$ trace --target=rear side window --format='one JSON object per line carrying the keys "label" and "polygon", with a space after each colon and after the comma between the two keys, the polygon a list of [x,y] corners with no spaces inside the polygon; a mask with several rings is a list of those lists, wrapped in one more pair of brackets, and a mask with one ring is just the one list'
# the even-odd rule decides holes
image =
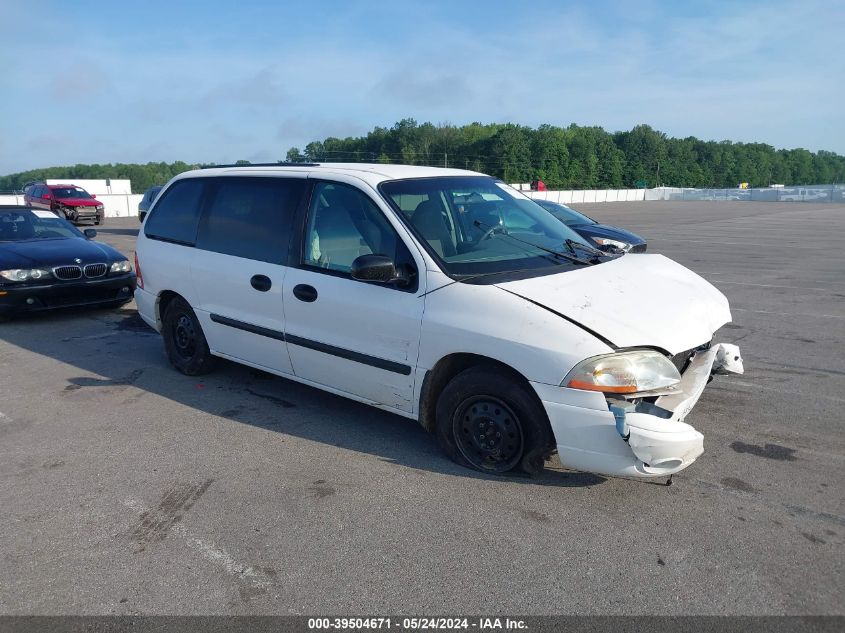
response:
{"label": "rear side window", "polygon": [[198,179],[186,179],[175,183],[169,189],[153,210],[145,225],[145,235],[149,238],[191,245],[195,245],[200,209],[200,204],[204,189],[204,180]]}
{"label": "rear side window", "polygon": [[201,220],[197,240],[197,247],[205,250],[282,265],[286,260],[291,228],[295,211],[306,184],[305,179],[283,178],[232,177],[215,179],[209,202]]}

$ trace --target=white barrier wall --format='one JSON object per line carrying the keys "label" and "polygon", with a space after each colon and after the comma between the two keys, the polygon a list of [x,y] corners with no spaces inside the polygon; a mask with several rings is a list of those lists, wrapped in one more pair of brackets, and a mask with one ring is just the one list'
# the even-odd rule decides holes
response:
{"label": "white barrier wall", "polygon": [[96,198],[104,204],[106,217],[135,217],[138,213],[138,205],[143,198],[143,194],[114,194],[110,195],[98,195]]}
{"label": "white barrier wall", "polygon": [[[141,194],[97,194],[97,200],[104,205],[106,217],[135,217],[138,213],[138,204],[144,196]],[[16,195],[12,194],[0,195],[0,205],[24,205],[24,196],[20,194]]]}
{"label": "white barrier wall", "polygon": [[19,205],[23,204],[23,195],[5,194],[0,196],[0,205]]}
{"label": "white barrier wall", "polygon": [[543,199],[564,204],[620,202],[642,201],[646,199],[646,189],[623,189],[621,190],[573,190],[551,191],[525,191],[525,195],[535,199]]}

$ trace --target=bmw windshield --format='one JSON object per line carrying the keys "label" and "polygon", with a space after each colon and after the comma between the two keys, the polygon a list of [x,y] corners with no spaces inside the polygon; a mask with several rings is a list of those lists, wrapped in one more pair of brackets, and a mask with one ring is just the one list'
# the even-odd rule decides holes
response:
{"label": "bmw windshield", "polygon": [[608,255],[599,254],[581,237],[541,207],[506,184],[486,176],[467,176],[412,179],[383,182],[379,187],[381,191],[447,273],[454,276],[477,275],[520,271],[554,272],[562,266],[568,267],[599,262]]}

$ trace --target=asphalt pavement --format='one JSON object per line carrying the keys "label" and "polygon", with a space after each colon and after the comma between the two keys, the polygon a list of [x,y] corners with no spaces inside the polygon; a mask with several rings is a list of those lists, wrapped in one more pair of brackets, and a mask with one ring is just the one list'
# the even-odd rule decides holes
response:
{"label": "asphalt pavement", "polygon": [[[120,310],[77,310],[0,323],[0,613],[9,614],[727,614],[844,614],[845,433],[845,205],[734,202],[657,202],[583,205],[578,208],[604,222],[629,228],[649,238],[649,250],[674,258],[718,286],[731,301],[734,318],[715,338],[741,345],[747,373],[715,378],[687,421],[705,434],[705,454],[667,486],[566,471],[553,459],[540,479],[488,477],[456,466],[440,453],[435,441],[414,422],[248,368],[225,362],[214,375],[191,379],[170,368],[159,336],[140,321],[131,304]],[[108,220],[98,236],[132,257],[137,220]]]}

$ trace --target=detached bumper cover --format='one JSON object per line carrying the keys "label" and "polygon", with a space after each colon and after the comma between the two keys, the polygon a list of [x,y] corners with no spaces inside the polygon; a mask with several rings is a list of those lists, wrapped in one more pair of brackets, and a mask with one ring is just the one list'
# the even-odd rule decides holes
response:
{"label": "detached bumper cover", "polygon": [[532,383],[546,408],[556,440],[561,462],[566,467],[609,475],[645,478],[664,476],[680,471],[694,462],[704,452],[703,435],[684,421],[702,394],[713,373],[742,373],[742,363],[737,346],[718,344],[709,349],[696,353],[682,377],[682,381],[670,394],[662,396],[653,404],[643,401],[605,400],[605,394]]}

